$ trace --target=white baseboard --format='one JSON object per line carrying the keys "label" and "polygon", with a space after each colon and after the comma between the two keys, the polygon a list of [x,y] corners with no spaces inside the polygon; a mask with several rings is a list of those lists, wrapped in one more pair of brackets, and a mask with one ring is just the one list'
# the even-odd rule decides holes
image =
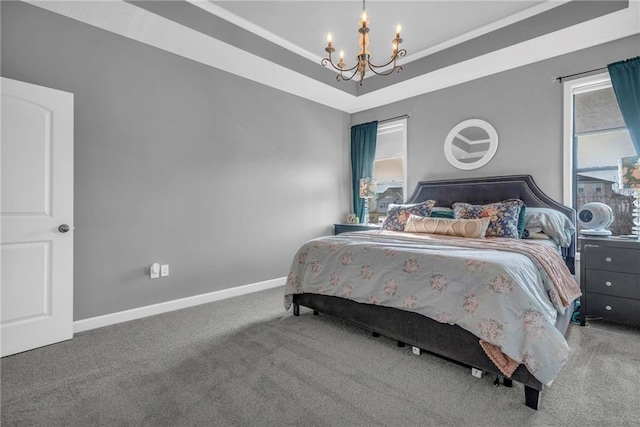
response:
{"label": "white baseboard", "polygon": [[282,277],[274,279],[203,294],[170,301],[137,308],[109,314],[76,321],[73,324],[73,332],[76,333],[111,325],[154,315],[229,298],[273,288],[280,286],[284,286],[286,282],[286,277]]}

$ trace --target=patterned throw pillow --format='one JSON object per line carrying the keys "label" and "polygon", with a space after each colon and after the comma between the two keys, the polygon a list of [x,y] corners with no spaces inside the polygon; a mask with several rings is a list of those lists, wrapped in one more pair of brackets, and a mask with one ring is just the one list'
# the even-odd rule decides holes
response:
{"label": "patterned throw pillow", "polygon": [[430,216],[432,208],[433,208],[436,202],[432,200],[427,200],[423,202],[414,204],[406,204],[400,205],[390,204],[387,210],[387,214],[382,226],[382,230],[400,231],[404,231],[405,226],[408,219],[411,214],[424,217]]}
{"label": "patterned throw pillow", "polygon": [[406,232],[424,233],[453,236],[472,238],[484,238],[489,224],[489,218],[471,219],[454,219],[438,218],[420,217],[415,215],[411,215],[408,220],[404,230]]}
{"label": "patterned throw pillow", "polygon": [[466,203],[453,203],[454,214],[454,218],[469,219],[486,218],[490,219],[486,234],[487,237],[496,237],[519,238],[518,227],[519,214],[524,202],[518,199],[509,199],[504,201],[483,205],[473,205]]}

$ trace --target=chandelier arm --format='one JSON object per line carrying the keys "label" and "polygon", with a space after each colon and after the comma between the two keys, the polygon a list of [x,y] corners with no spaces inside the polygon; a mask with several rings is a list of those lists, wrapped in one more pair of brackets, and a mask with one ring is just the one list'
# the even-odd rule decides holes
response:
{"label": "chandelier arm", "polygon": [[357,68],[358,64],[350,68],[341,68],[335,65],[332,60],[330,54],[328,58],[323,58],[321,61],[321,65],[325,66],[329,64],[336,70],[341,72],[342,73],[344,71],[349,72]]}
{"label": "chandelier arm", "polygon": [[370,67],[370,71],[377,75],[382,76],[386,76],[390,75],[394,72],[399,72],[403,70],[403,68],[404,67],[396,65],[398,66],[395,66],[391,69],[385,72],[377,72],[375,69],[371,68]]}
{"label": "chandelier arm", "polygon": [[335,65],[334,64],[331,60],[327,58],[323,58],[321,62],[321,65],[326,66],[327,64],[331,65],[334,69],[338,71],[342,71],[340,68]]}
{"label": "chandelier arm", "polygon": [[368,65],[372,72],[374,68],[382,68],[387,66],[396,61],[398,57],[403,57],[407,54],[405,49],[401,49],[394,55],[391,58],[387,63],[380,65],[376,65],[368,61]]}
{"label": "chandelier arm", "polygon": [[347,81],[352,80],[358,72],[357,66],[346,71],[349,71],[354,70],[354,72],[348,77],[346,77],[343,75],[338,76],[338,80]]}
{"label": "chandelier arm", "polygon": [[367,62],[369,69],[373,71],[375,69],[383,68],[389,65],[395,61],[396,59],[395,55],[394,57],[391,58],[391,60],[384,64],[380,65],[376,65],[370,62]]}

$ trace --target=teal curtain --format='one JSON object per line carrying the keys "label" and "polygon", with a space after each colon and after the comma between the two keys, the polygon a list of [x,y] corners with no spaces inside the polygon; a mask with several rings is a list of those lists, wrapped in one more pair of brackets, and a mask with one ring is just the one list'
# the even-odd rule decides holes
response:
{"label": "teal curtain", "polygon": [[640,154],[640,56],[634,58],[610,64],[608,66],[611,81],[624,121],[629,133],[637,154]]}
{"label": "teal curtain", "polygon": [[353,203],[353,212],[360,218],[360,222],[363,223],[364,199],[359,198],[359,182],[361,178],[368,177],[372,177],[375,157],[378,122],[372,122],[351,127],[351,155],[352,177]]}

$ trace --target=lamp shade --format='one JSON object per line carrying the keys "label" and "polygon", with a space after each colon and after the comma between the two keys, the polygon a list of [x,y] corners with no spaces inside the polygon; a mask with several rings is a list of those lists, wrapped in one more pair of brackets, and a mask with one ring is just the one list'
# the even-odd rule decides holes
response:
{"label": "lamp shade", "polygon": [[375,179],[366,177],[368,178],[360,178],[359,193],[360,198],[372,198],[376,196],[376,183]]}
{"label": "lamp shade", "polygon": [[632,156],[630,157],[621,158],[618,162],[619,182],[620,188],[627,189],[636,189],[640,190],[640,156]]}

